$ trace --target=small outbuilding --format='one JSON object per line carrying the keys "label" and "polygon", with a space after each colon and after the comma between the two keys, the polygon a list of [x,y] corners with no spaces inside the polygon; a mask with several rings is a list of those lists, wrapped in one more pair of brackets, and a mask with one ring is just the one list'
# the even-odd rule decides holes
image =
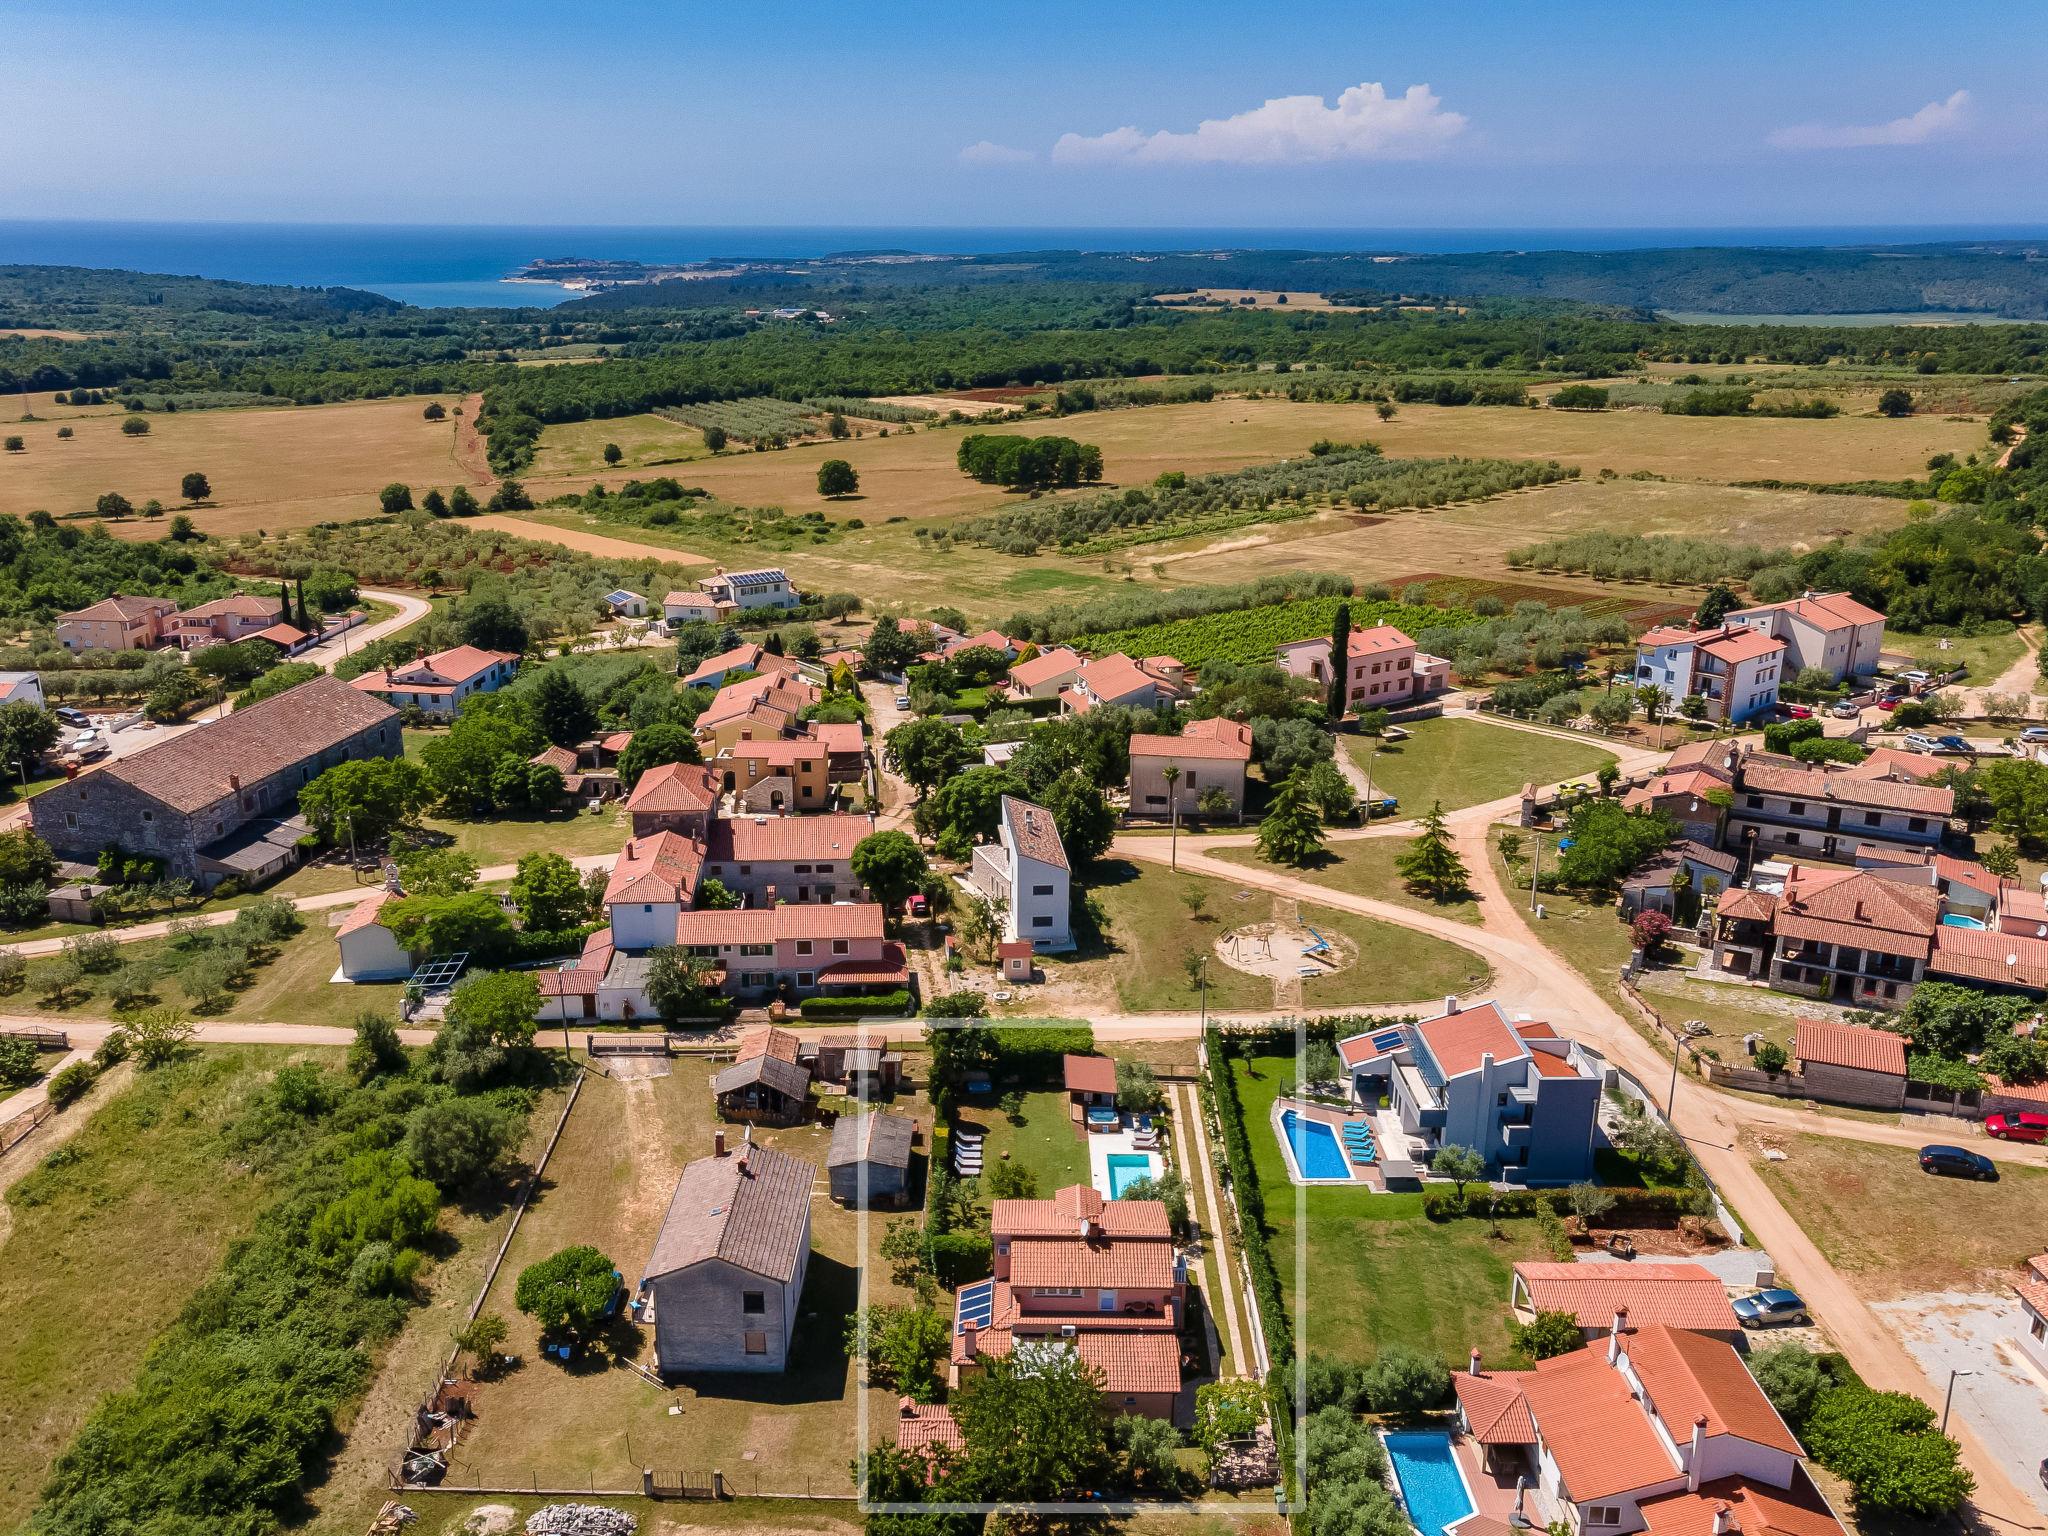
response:
{"label": "small outbuilding", "polygon": [[335,930],[341,960],[336,979],[353,983],[404,980],[416,969],[412,957],[381,919],[385,906],[399,897],[387,888],[368,896],[354,908]]}
{"label": "small outbuilding", "polygon": [[908,1118],[884,1112],[843,1114],[834,1125],[827,1165],[831,1198],[850,1207],[901,1206],[910,1195],[909,1173],[917,1124]]}
{"label": "small outbuilding", "polygon": [[1822,1101],[1894,1110],[1904,1107],[1907,1076],[1905,1036],[1890,1031],[1805,1018],[1797,1020],[1793,1053],[1808,1096]]}
{"label": "small outbuilding", "polygon": [[1073,1106],[1080,1111],[1090,1108],[1114,1108],[1117,1094],[1115,1062],[1102,1056],[1068,1054],[1063,1057],[1063,1081]]}
{"label": "small outbuilding", "polygon": [[801,1122],[808,1112],[811,1076],[801,1064],[763,1053],[736,1062],[713,1077],[712,1089],[721,1118],[783,1127]]}
{"label": "small outbuilding", "polygon": [[1031,984],[1036,979],[1035,948],[1029,940],[1004,941],[998,945],[997,951],[1002,977],[1007,982],[1018,984]]}

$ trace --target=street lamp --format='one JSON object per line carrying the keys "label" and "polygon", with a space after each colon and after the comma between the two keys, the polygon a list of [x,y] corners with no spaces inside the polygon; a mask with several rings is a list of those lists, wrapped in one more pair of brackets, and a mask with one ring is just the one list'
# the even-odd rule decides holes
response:
{"label": "street lamp", "polygon": [[1944,1405],[1940,1425],[1940,1433],[1946,1434],[1956,1379],[1960,1376],[1973,1376],[1977,1372],[1968,1368],[1952,1368],[1950,1374],[1944,1401]]}
{"label": "street lamp", "polygon": [[1177,870],[1177,851],[1178,805],[1176,787],[1180,774],[1177,764],[1170,763],[1162,770],[1162,776],[1167,786],[1170,817],[1170,870]]}

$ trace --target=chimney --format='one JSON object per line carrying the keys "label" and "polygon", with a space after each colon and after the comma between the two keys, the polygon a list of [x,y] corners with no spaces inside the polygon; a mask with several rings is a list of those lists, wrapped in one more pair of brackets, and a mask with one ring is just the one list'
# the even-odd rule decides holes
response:
{"label": "chimney", "polygon": [[1447,995],[1444,1000],[1444,1011],[1446,1016],[1458,1015],[1461,1011],[1460,999],[1455,995]]}
{"label": "chimney", "polygon": [[726,1139],[726,1133],[722,1128],[714,1129],[714,1156],[723,1158],[727,1154]]}
{"label": "chimney", "polygon": [[1612,1320],[1608,1353],[1608,1362],[1611,1366],[1616,1363],[1622,1351],[1622,1337],[1627,1329],[1628,1310],[1626,1306],[1616,1307]]}
{"label": "chimney", "polygon": [[1481,1361],[1481,1351],[1475,1346],[1469,1352],[1468,1374],[1474,1378],[1482,1376]]}
{"label": "chimney", "polygon": [[1729,1504],[1724,1500],[1716,1503],[1713,1511],[1712,1526],[1712,1536],[1726,1536],[1736,1528]]}
{"label": "chimney", "polygon": [[980,1329],[980,1324],[971,1318],[962,1323],[963,1352],[966,1358],[973,1359],[978,1356],[978,1337]]}
{"label": "chimney", "polygon": [[905,1395],[899,1399],[899,1417],[906,1420],[914,1419],[917,1415],[917,1404],[912,1397]]}
{"label": "chimney", "polygon": [[[1701,1478],[1701,1466],[1707,1418],[1703,1413],[1694,1418],[1686,1485],[1688,1492],[1697,1492]],[[1717,1512],[1716,1530],[1723,1529]],[[1727,1509],[1724,1503],[1722,1509]]]}
{"label": "chimney", "polygon": [[1494,1064],[1494,1054],[1490,1051],[1482,1052],[1481,1065],[1482,1077],[1490,1077]]}
{"label": "chimney", "polygon": [[230,773],[228,776],[228,784],[231,791],[238,791],[242,785],[238,774]]}

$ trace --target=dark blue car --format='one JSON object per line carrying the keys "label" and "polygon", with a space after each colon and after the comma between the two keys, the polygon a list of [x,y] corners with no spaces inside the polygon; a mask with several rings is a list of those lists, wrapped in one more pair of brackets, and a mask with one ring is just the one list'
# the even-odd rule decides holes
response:
{"label": "dark blue car", "polygon": [[1933,1174],[1994,1182],[1999,1176],[1996,1165],[1987,1157],[1957,1146],[1934,1144],[1919,1149],[1919,1164],[1923,1171]]}

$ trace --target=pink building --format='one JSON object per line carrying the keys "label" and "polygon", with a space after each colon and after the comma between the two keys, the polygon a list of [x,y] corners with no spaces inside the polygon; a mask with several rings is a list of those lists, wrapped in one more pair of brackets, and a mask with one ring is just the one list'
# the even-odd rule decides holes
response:
{"label": "pink building", "polygon": [[[1441,689],[1448,682],[1448,663],[1418,651],[1416,643],[1397,627],[1381,625],[1348,633],[1347,707],[1351,710],[1403,707]],[[1326,688],[1331,678],[1329,638],[1323,637],[1278,646],[1276,661],[1283,671],[1313,680]]]}
{"label": "pink building", "polygon": [[183,649],[191,649],[217,643],[232,643],[271,630],[282,622],[281,605],[275,597],[264,598],[246,594],[237,594],[210,601],[176,614],[171,621],[169,633]]}

